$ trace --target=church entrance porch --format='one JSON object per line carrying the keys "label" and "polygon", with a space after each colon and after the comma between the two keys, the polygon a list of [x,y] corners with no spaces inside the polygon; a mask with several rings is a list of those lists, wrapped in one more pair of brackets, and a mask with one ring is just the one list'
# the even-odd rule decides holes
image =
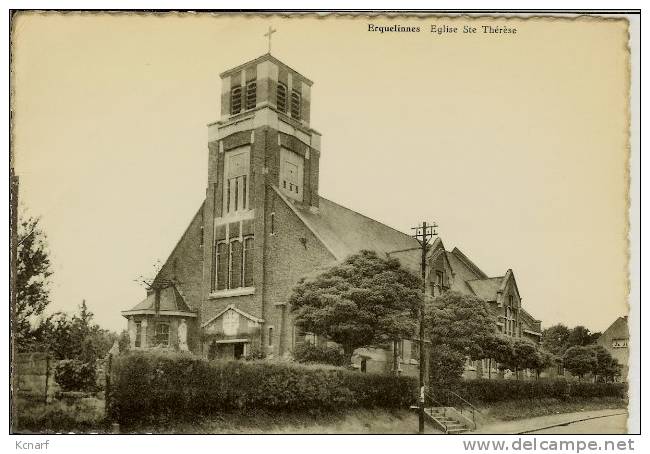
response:
{"label": "church entrance porch", "polygon": [[231,340],[214,340],[209,343],[208,352],[208,359],[213,360],[236,360],[243,359],[247,354],[249,350],[248,346],[249,340],[247,339],[233,339]]}

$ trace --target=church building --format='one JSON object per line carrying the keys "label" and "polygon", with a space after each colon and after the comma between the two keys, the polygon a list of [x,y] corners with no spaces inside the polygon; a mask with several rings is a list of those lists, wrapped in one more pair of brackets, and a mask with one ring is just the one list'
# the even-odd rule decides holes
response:
{"label": "church building", "polygon": [[[420,256],[417,240],[408,235],[329,200],[319,195],[319,163],[321,155],[321,136],[310,124],[312,81],[268,53],[221,73],[221,119],[209,125],[206,197],[153,282],[146,298],[132,309],[121,312],[127,318],[132,348],[143,349],[155,347],[185,350],[210,358],[238,359],[244,356],[261,354],[273,358],[289,357],[297,344],[315,339],[295,326],[287,301],[293,287],[302,276],[328,267],[363,249],[372,250],[398,258],[404,266],[420,274]],[[447,250],[438,238],[429,250],[427,285],[431,295],[450,289],[478,296],[488,301],[497,321],[496,328],[506,335],[528,337],[537,341],[540,337],[540,322],[522,309],[521,296],[511,269],[498,277],[489,277],[457,249]],[[417,367],[416,343],[411,349],[411,340],[404,340],[400,353],[404,367]],[[384,367],[393,367],[389,360]]]}

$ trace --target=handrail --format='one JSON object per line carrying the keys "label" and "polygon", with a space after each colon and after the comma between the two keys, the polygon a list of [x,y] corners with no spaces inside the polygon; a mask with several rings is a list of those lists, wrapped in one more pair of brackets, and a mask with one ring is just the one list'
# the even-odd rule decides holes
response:
{"label": "handrail", "polygon": [[[433,403],[437,404],[439,407],[443,408],[443,416],[445,416],[446,410],[444,410],[444,407],[439,401],[435,399],[431,393],[427,391],[425,391],[425,398],[429,398],[429,400]],[[437,419],[432,416],[434,415],[429,415],[433,418],[440,424],[444,427],[445,434],[448,434],[449,430],[448,425],[444,422]]]}
{"label": "handrail", "polygon": [[448,392],[459,398],[459,399],[473,410],[478,413],[481,414],[481,411],[479,410],[475,407],[468,401],[458,394],[450,390],[447,390],[447,392]]}

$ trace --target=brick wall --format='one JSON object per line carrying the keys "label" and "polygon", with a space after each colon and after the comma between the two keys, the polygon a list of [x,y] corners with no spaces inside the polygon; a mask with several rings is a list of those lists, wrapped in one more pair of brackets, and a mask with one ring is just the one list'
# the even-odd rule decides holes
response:
{"label": "brick wall", "polygon": [[[267,251],[267,288],[266,297],[268,310],[266,316],[267,326],[274,326],[273,331],[276,337],[280,335],[282,323],[282,311],[287,310],[286,327],[283,341],[288,350],[292,349],[293,322],[289,307],[278,306],[273,303],[286,303],[293,287],[300,278],[335,261],[334,257],[302,222],[296,215],[274,191],[269,191],[269,211],[267,215],[267,222],[270,226],[270,214],[274,213],[274,219],[275,233],[268,236]],[[273,343],[271,351],[277,356],[280,352],[280,341],[279,337]],[[304,245],[300,238],[305,238]]]}

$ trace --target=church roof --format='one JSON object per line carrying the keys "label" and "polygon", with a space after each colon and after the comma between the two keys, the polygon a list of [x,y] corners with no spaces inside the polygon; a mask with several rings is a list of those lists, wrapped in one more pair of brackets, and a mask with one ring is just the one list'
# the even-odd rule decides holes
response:
{"label": "church roof", "polygon": [[278,189],[274,188],[277,192],[315,235],[328,249],[337,260],[342,260],[351,254],[357,253],[361,250],[371,250],[381,253],[390,253],[394,257],[399,259],[408,269],[419,270],[419,243],[415,239],[408,235],[327,199],[320,197],[319,209],[315,210],[287,199]]}
{"label": "church roof", "polygon": [[486,301],[496,301],[497,297],[497,293],[501,288],[504,276],[495,277],[484,279],[478,279],[465,281],[475,295]]}
{"label": "church roof", "polygon": [[[163,288],[160,291],[160,306],[159,311],[162,313],[166,312],[181,313],[193,313],[193,312],[186,303],[181,295],[174,285]],[[136,313],[155,313],[155,292],[150,292],[145,299],[129,310],[122,312],[123,315],[135,314]]]}

